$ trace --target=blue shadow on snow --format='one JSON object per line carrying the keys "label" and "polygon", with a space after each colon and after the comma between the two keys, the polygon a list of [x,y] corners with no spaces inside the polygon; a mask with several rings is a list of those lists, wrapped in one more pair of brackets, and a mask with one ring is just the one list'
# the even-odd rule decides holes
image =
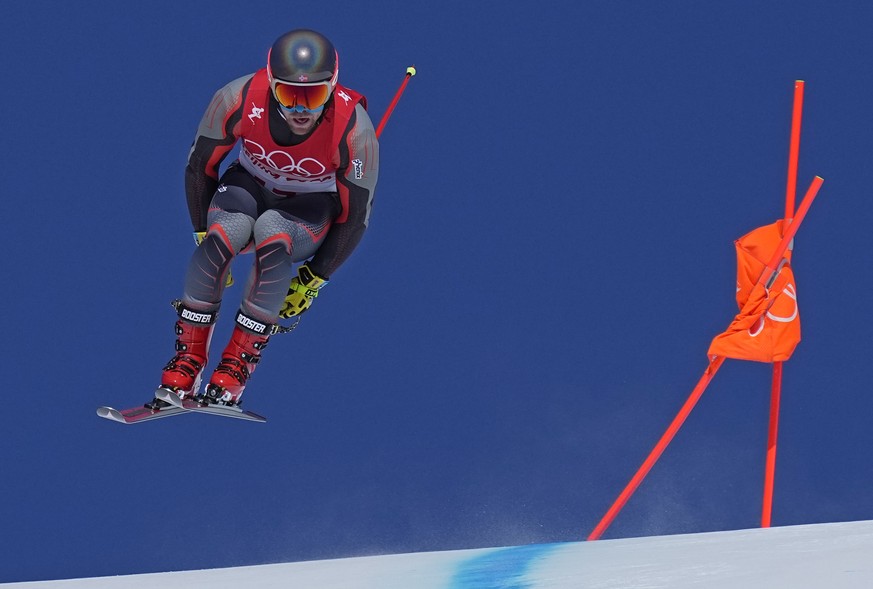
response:
{"label": "blue shadow on snow", "polygon": [[448,589],[529,589],[533,585],[525,578],[531,566],[539,560],[544,558],[562,545],[561,543],[498,548],[470,559],[460,564],[449,585]]}

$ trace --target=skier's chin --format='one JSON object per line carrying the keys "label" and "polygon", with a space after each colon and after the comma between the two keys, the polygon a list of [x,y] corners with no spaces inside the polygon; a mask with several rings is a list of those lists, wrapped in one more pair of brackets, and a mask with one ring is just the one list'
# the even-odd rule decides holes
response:
{"label": "skier's chin", "polygon": [[313,116],[309,114],[303,115],[296,113],[292,115],[286,114],[285,118],[292,132],[298,135],[304,135],[311,131],[315,124],[317,117]]}
{"label": "skier's chin", "polygon": [[314,121],[308,120],[298,121],[300,120],[294,120],[291,124],[292,131],[298,134],[304,134],[308,132],[313,127]]}

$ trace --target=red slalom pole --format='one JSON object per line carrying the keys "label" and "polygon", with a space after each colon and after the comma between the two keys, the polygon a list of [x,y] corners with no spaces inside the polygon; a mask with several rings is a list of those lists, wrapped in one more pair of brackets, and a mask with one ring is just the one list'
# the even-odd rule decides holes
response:
{"label": "red slalom pole", "polygon": [[[765,470],[761,524],[762,529],[771,527],[773,501],[775,481],[775,473],[778,433],[779,414],[781,401],[781,392],[783,365],[782,360],[773,363],[767,449],[766,448]],[[804,81],[796,79],[795,83],[786,188],[785,209],[784,219],[786,223],[792,222],[795,212],[796,190],[804,90]]]}
{"label": "red slalom pole", "polygon": [[786,186],[786,194],[785,219],[790,220],[794,214],[799,153],[804,87],[804,81],[800,80],[796,80],[795,85],[789,153],[788,172]]}
{"label": "red slalom pole", "polygon": [[[763,505],[761,509],[761,528],[769,528],[773,514],[773,491],[776,481],[776,445],[779,438],[779,407],[782,395],[782,362],[773,362],[773,379],[770,388],[770,424],[767,433],[767,450],[764,471],[764,482]],[[800,128],[803,117],[803,94],[804,84],[803,80],[794,80],[794,106],[791,113],[791,136],[788,149],[788,178],[785,184],[785,222],[789,224],[794,217],[794,204],[797,197],[797,168],[800,157]]]}
{"label": "red slalom pole", "polygon": [[709,384],[724,361],[724,357],[714,356],[703,375],[681,409],[654,448],[633,477],[588,537],[588,541],[598,540],[630,498],[648,473],[663,453],[687,418]]}
{"label": "red slalom pole", "polygon": [[406,87],[411,77],[415,75],[416,71],[414,67],[411,66],[407,68],[404,79],[388,107],[382,117],[376,129],[375,133],[378,138],[391,115]]}
{"label": "red slalom pole", "polygon": [[769,528],[771,524],[775,476],[776,450],[777,446],[782,374],[783,362],[774,362],[773,367],[773,374],[771,391],[770,416],[766,457],[765,479],[761,523],[761,528]]}

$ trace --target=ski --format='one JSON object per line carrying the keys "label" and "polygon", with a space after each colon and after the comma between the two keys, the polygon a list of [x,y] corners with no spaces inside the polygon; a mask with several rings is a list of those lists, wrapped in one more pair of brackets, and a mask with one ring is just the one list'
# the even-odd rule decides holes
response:
{"label": "ski", "polygon": [[143,405],[141,406],[119,410],[106,406],[97,408],[97,416],[113,421],[125,424],[133,424],[156,419],[166,417],[188,413],[188,409],[172,406],[161,409],[153,409]]}
{"label": "ski", "polygon": [[182,399],[169,389],[158,388],[154,397],[171,404],[166,407],[157,409],[144,405],[127,409],[118,410],[107,406],[97,408],[97,416],[123,424],[135,424],[160,418],[186,414],[193,412],[251,421],[263,423],[267,421],[265,417],[251,411],[246,411],[237,406],[211,405],[203,405],[191,399]]}
{"label": "ski", "polygon": [[232,406],[216,404],[212,404],[204,405],[192,399],[182,399],[175,392],[160,387],[155,394],[156,398],[171,404],[174,409],[185,411],[190,411],[231,418],[241,419],[263,423],[267,421],[265,417],[251,411],[244,410],[238,406]]}

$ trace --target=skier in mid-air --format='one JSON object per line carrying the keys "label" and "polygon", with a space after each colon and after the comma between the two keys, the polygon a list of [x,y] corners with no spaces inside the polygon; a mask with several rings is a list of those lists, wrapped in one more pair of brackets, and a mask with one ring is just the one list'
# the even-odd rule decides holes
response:
{"label": "skier in mid-air", "polygon": [[[334,273],[358,245],[367,226],[378,176],[379,150],[374,127],[366,111],[366,97],[338,84],[338,55],[332,43],[317,31],[298,29],[280,36],[269,50],[266,68],[232,81],[217,92],[201,120],[185,169],[185,188],[188,207],[198,245],[187,268],[182,299],[177,303],[176,353],[163,370],[160,386],[180,396],[211,404],[236,405],[280,317],[288,318],[304,313]],[[246,282],[231,337],[204,390],[199,388],[207,362],[208,350],[233,256],[250,247],[254,252],[254,266]],[[219,178],[219,165],[239,141],[240,155]],[[151,404],[156,410],[167,406],[167,402],[156,399]],[[293,264],[303,262],[294,276]]]}

